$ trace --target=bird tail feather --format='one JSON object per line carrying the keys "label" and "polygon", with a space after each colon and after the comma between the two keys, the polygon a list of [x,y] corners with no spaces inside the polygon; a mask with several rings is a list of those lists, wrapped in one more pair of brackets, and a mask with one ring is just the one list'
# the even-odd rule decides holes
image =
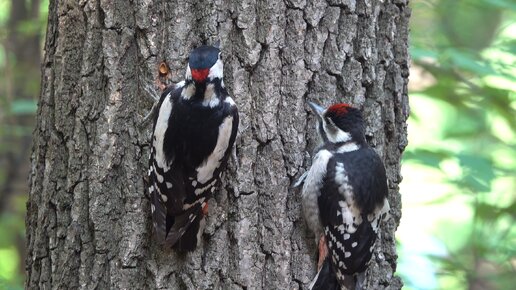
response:
{"label": "bird tail feather", "polygon": [[329,256],[327,256],[324,261],[321,268],[317,274],[314,278],[309,286],[309,290],[364,290],[363,286],[364,284],[365,273],[362,273],[355,277],[352,275],[343,275],[342,279],[338,279],[335,272]]}
{"label": "bird tail feather", "polygon": [[309,286],[309,290],[339,290],[341,289],[338,282],[336,275],[331,264],[329,256],[327,256],[324,261],[322,266],[310,285]]}

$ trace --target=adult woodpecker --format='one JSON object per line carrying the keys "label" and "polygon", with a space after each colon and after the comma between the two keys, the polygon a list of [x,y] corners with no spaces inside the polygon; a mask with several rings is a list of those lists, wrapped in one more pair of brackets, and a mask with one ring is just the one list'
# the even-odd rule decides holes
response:
{"label": "adult woodpecker", "polygon": [[311,166],[306,175],[302,191],[302,207],[306,222],[315,235],[319,250],[318,272],[309,289],[361,289],[364,275],[372,255],[379,228],[389,211],[389,204],[387,198],[388,190],[385,169],[381,159],[366,142],[364,121],[359,110],[347,104],[335,104],[326,109],[310,102],[310,106],[318,118],[318,131],[323,143],[316,149]]}
{"label": "adult woodpecker", "polygon": [[151,209],[154,228],[159,242],[183,252],[194,250],[200,240],[204,222],[204,217],[207,213],[207,202],[220,185],[221,176],[224,171],[236,138],[239,119],[237,107],[225,89],[223,79],[223,66],[220,50],[212,46],[202,46],[193,50],[189,57],[185,80],[165,90],[158,103],[159,112],[154,120],[148,175],[148,190],[151,202]]}

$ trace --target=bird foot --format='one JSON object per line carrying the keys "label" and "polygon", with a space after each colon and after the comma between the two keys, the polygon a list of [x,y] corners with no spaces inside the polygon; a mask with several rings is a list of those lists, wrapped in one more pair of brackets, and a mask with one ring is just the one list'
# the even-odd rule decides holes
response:
{"label": "bird foot", "polygon": [[153,118],[158,112],[158,105],[160,97],[159,93],[155,91],[154,87],[150,85],[143,85],[142,88],[145,93],[144,96],[154,103],[151,109],[148,114],[144,117],[140,123],[141,128],[142,127],[146,126],[149,121],[153,119]]}
{"label": "bird foot", "polygon": [[205,216],[209,215],[208,214],[208,203],[204,203],[206,204],[202,207],[202,214]]}
{"label": "bird foot", "polygon": [[308,171],[305,172],[296,180],[294,184],[291,188],[296,188],[302,186],[308,174]]}

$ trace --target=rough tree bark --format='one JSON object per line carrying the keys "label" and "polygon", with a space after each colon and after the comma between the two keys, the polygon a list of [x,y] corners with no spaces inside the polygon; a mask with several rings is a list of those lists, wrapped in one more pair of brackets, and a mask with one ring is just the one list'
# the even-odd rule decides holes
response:
{"label": "rough tree bark", "polygon": [[[315,100],[326,105],[339,101],[349,102],[363,109],[367,122],[367,139],[385,160],[390,187],[391,219],[382,233],[370,268],[368,282],[369,289],[399,289],[402,281],[395,276],[396,258],[394,232],[400,220],[400,157],[406,143],[408,55],[407,46],[409,9],[406,0],[251,1],[227,0],[210,1],[106,0],[50,1],[49,23],[42,74],[42,86],[32,158],[31,189],[28,205],[27,228],[29,255],[27,259],[27,289],[304,289],[315,274],[315,244],[301,217],[299,192],[289,187],[310,164],[311,151],[316,143],[313,118],[305,104],[305,100]],[[181,80],[189,51],[195,46],[220,41],[225,61],[225,81],[242,114],[237,145],[238,164],[232,161],[223,188],[210,203],[210,211],[201,246],[194,252],[185,256],[159,248],[152,238],[149,203],[145,197],[142,179],[146,168],[150,127],[139,124],[151,106],[142,87],[155,82],[160,62],[166,62],[171,70],[167,80],[173,82]]]}

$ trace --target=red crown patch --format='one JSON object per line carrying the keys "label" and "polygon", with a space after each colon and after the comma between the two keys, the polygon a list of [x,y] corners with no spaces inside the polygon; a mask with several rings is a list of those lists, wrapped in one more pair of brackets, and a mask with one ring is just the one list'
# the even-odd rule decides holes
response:
{"label": "red crown patch", "polygon": [[351,108],[351,106],[347,104],[343,103],[339,104],[336,104],[329,107],[327,111],[335,114],[336,115],[343,115],[347,113],[349,108]]}

